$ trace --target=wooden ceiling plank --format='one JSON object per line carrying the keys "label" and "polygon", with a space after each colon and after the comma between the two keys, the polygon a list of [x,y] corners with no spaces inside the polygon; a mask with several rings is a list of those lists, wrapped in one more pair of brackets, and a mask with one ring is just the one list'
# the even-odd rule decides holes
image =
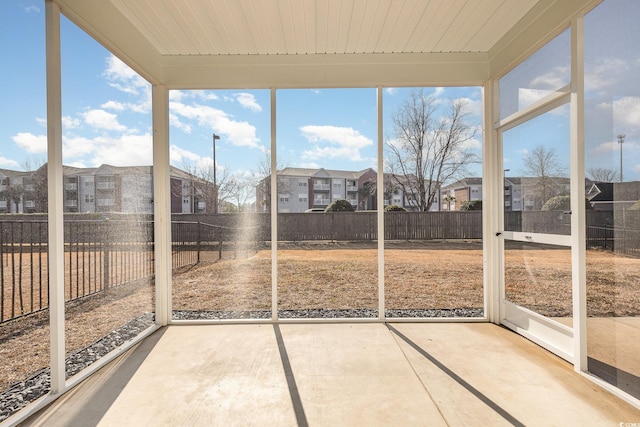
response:
{"label": "wooden ceiling plank", "polygon": [[416,52],[430,52],[435,43],[435,39],[431,31],[435,24],[436,20],[440,13],[440,9],[444,7],[444,3],[449,0],[430,0],[424,13],[423,19],[418,24],[414,33],[409,42],[411,47],[411,51]]}
{"label": "wooden ceiling plank", "polygon": [[316,32],[315,39],[316,44],[315,51],[320,54],[324,54],[327,53],[328,46],[329,24],[329,0],[317,0],[315,3],[315,16],[316,24],[315,28]]}
{"label": "wooden ceiling plank", "polygon": [[487,19],[487,16],[481,12],[489,10],[494,10],[496,6],[501,0],[486,0],[482,2],[474,1],[466,1],[459,13],[456,14],[449,27],[445,31],[433,50],[446,52],[461,51],[463,46],[467,44],[467,37],[476,32],[477,28],[481,26],[481,23]]}

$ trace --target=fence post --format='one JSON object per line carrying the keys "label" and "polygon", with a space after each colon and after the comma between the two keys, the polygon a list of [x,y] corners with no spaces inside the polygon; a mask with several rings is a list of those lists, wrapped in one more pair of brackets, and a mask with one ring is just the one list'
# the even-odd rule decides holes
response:
{"label": "fence post", "polygon": [[103,240],[103,289],[106,290],[109,288],[109,284],[110,266],[110,249],[108,231],[109,229],[107,219],[103,220],[103,234],[102,232]]}
{"label": "fence post", "polygon": [[200,221],[197,221],[197,263],[200,263],[201,239],[201,225]]}

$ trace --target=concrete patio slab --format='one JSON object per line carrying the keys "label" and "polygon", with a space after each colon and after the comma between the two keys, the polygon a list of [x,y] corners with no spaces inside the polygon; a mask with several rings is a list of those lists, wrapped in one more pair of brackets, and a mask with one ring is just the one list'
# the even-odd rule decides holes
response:
{"label": "concrete patio slab", "polygon": [[572,366],[543,349],[510,331],[492,324],[399,323],[387,325],[379,323],[287,324],[276,325],[216,325],[172,326],[161,330],[99,371],[66,395],[26,421],[23,426],[225,426],[232,425],[315,426],[562,425],[601,426],[640,422],[640,411],[612,395],[573,371]]}

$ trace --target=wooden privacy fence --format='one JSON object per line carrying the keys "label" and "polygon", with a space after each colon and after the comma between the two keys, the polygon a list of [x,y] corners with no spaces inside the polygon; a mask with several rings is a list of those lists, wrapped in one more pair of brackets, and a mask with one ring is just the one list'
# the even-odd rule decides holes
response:
{"label": "wooden privacy fence", "polygon": [[[152,279],[154,274],[153,220],[151,216],[128,215],[111,219],[64,219],[65,301],[71,301],[142,279]],[[45,219],[19,220],[0,218],[0,323],[48,308],[47,223]],[[218,258],[222,257],[222,249],[236,251],[238,247],[251,248],[265,247],[271,238],[271,216],[261,213],[210,215],[175,215],[172,222],[172,268],[199,263],[204,252],[218,251]],[[278,213],[278,240],[291,242],[321,240],[346,241],[372,241],[378,238],[376,212],[355,212],[351,213]],[[384,232],[386,240],[482,239],[482,211],[467,212],[388,212],[384,214]],[[586,245],[636,257],[640,256],[640,212],[607,213],[587,211]],[[505,216],[505,229],[515,231],[570,234],[570,214],[563,212],[507,212]]]}

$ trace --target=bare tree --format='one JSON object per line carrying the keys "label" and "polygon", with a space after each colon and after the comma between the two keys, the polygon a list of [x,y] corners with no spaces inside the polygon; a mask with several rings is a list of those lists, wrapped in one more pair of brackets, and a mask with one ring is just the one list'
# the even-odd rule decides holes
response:
{"label": "bare tree", "polygon": [[217,189],[214,188],[213,179],[213,167],[206,165],[199,166],[188,161],[184,161],[182,167],[183,170],[194,177],[192,183],[194,195],[205,200],[207,212],[212,213],[215,206],[221,206],[230,196],[235,184],[231,182],[228,168],[222,167],[216,167],[216,179]]}
{"label": "bare tree", "polygon": [[440,186],[467,173],[469,165],[478,162],[478,157],[466,144],[476,136],[476,128],[469,123],[469,113],[466,103],[461,100],[452,101],[444,114],[439,111],[437,100],[434,96],[428,96],[420,89],[412,92],[410,97],[392,117],[395,139],[386,143],[387,161],[386,165],[396,186],[400,188],[412,208],[422,211],[428,211],[435,201]]}
{"label": "bare tree", "polygon": [[563,180],[566,180],[566,169],[560,164],[555,149],[546,147],[543,145],[539,145],[527,152],[523,159],[523,176],[534,178],[527,181],[525,192],[531,194],[534,198],[534,206],[539,210],[543,204],[552,197],[559,195],[565,195],[563,188]]}
{"label": "bare tree", "polygon": [[[254,189],[256,193],[256,208],[261,211],[266,212],[270,212],[271,200],[271,156],[270,152],[265,152],[265,156],[259,161],[256,177],[256,182],[254,186]],[[278,177],[277,181],[277,192],[280,193],[288,190],[284,181]],[[276,162],[276,171],[281,171],[287,167],[278,162]]]}
{"label": "bare tree", "polygon": [[588,168],[588,174],[591,180],[599,182],[605,182],[610,183],[619,181],[619,176],[618,172],[610,169],[604,168]]}
{"label": "bare tree", "polygon": [[230,177],[225,188],[225,192],[228,196],[227,201],[233,201],[233,207],[228,204],[223,208],[223,211],[235,211],[242,212],[250,210],[251,202],[255,196],[255,188],[259,180],[258,175],[254,173],[250,174],[242,174]]}

